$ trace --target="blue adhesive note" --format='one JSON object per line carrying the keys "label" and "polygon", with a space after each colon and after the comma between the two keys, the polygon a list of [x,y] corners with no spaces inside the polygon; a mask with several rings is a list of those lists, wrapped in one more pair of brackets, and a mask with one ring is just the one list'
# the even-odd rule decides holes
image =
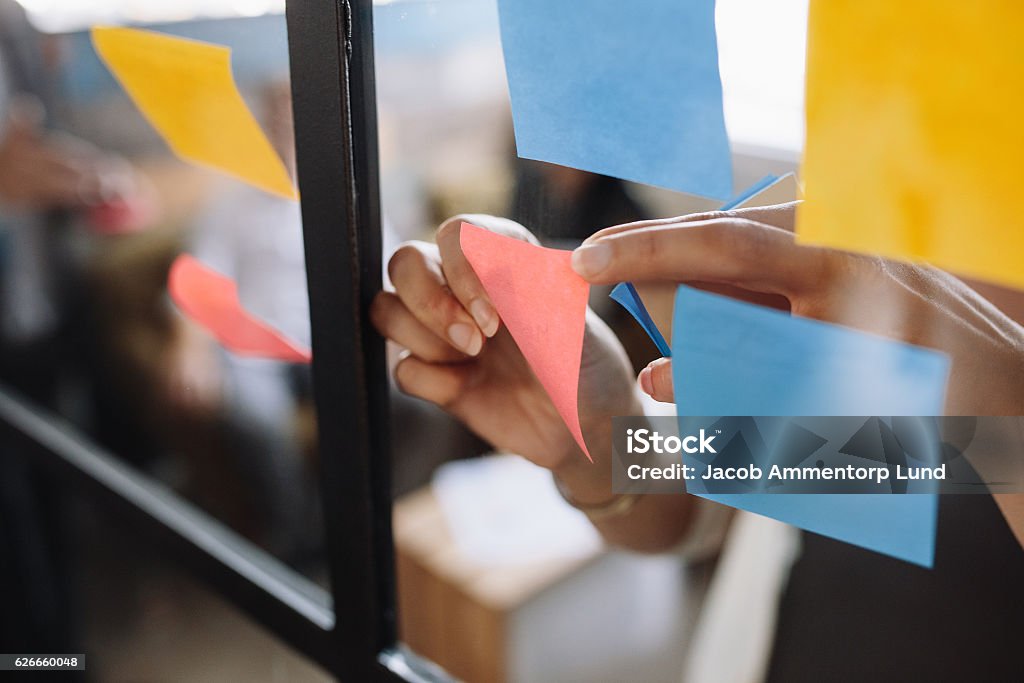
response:
{"label": "blue adhesive note", "polygon": [[731,157],[723,112],[714,17],[715,0],[634,0],[626,6],[618,0],[498,0],[501,34],[519,156],[722,200],[731,196],[733,189]]}
{"label": "blue adhesive note", "polygon": [[[834,415],[929,416],[942,414],[950,363],[944,354],[841,327],[798,317],[680,285],[677,291],[673,321],[673,377],[678,415],[767,415],[790,416]],[[880,494],[695,494],[726,505],[770,517],[804,529],[927,567],[933,564],[938,502],[935,494],[890,495]]]}
{"label": "blue adhesive note", "polygon": [[618,283],[612,290],[609,296],[627,310],[641,326],[655,344],[663,357],[671,357],[671,349],[664,337],[651,318],[638,293],[632,283]]}

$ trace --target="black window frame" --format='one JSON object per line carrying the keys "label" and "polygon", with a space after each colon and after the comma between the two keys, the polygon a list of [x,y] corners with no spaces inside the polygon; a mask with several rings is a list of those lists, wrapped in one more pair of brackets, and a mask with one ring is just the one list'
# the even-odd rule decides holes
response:
{"label": "black window frame", "polygon": [[400,646],[397,631],[389,465],[390,414],[384,340],[372,329],[367,316],[369,305],[382,286],[382,258],[373,49],[373,0],[288,0],[286,10],[298,170],[312,332],[314,393],[319,431],[319,455],[330,591],[321,588],[93,442],[58,417],[0,386],[0,432],[25,446],[25,453],[55,476],[61,477],[120,521],[154,551],[215,591],[283,642],[343,681],[447,681],[446,673]]}

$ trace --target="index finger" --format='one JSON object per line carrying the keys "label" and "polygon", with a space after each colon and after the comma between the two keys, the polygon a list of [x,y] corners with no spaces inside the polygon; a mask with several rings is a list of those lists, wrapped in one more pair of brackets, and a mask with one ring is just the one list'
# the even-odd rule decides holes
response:
{"label": "index finger", "polygon": [[579,274],[592,283],[601,284],[623,281],[640,281],[705,282],[735,285],[749,290],[789,296],[808,289],[825,280],[830,262],[828,250],[797,245],[792,234],[782,229],[744,219],[731,218],[637,229],[608,235],[584,244],[573,253],[573,266]]}
{"label": "index finger", "polygon": [[441,258],[442,267],[448,286],[455,297],[472,316],[483,333],[488,337],[493,337],[498,330],[500,319],[484,288],[462,251],[461,244],[461,226],[463,222],[469,223],[494,232],[536,244],[536,239],[522,226],[510,220],[481,214],[462,214],[449,219],[442,224],[438,231],[436,239]]}
{"label": "index finger", "polygon": [[677,217],[641,221],[611,226],[598,231],[584,240],[584,244],[612,235],[633,230],[721,219],[745,219],[773,226],[790,232],[794,232],[796,207],[800,202],[794,201],[776,205],[725,210],[716,210],[685,215]]}

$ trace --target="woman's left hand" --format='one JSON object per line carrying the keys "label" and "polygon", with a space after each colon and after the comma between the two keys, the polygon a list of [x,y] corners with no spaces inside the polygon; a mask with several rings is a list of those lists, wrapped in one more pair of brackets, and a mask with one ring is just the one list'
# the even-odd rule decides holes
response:
{"label": "woman's left hand", "polygon": [[[573,253],[573,266],[582,277],[597,285],[623,281],[687,283],[742,299],[789,308],[793,314],[839,324],[945,352],[953,359],[946,410],[947,414],[988,415],[1024,415],[1024,329],[957,278],[933,268],[796,243],[791,227],[796,204],[758,209],[700,215],[612,227],[596,233]],[[659,359],[641,373],[641,387],[659,401],[673,401],[670,360]],[[674,295],[673,288],[662,288],[664,298]]]}

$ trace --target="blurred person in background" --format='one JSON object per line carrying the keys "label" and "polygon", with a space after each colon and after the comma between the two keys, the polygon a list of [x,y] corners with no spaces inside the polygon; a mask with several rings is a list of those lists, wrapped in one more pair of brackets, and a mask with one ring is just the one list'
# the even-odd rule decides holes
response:
{"label": "blurred person in background", "polygon": [[[129,165],[81,140],[48,129],[46,120],[50,102],[46,67],[38,34],[31,28],[21,7],[12,0],[0,0],[0,382],[43,406],[56,408],[62,383],[75,356],[76,272],[68,241],[69,216],[87,214],[128,198],[138,187]],[[62,493],[45,486],[24,456],[6,438],[0,441],[0,650],[6,652],[72,652],[66,562],[61,535]]]}

